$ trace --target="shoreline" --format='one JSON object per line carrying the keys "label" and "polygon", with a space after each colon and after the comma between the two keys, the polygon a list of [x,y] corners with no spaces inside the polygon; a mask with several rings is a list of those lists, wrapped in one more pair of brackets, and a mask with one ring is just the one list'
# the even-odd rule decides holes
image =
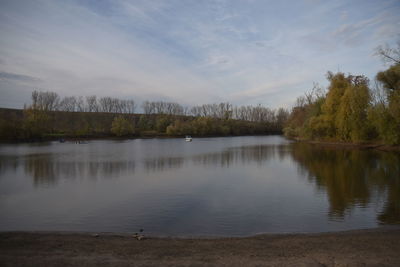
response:
{"label": "shoreline", "polygon": [[299,143],[306,143],[314,145],[330,147],[337,147],[351,149],[372,149],[381,151],[394,152],[400,152],[400,145],[392,145],[373,143],[354,143],[335,141],[320,141],[314,140],[298,139],[299,138],[292,139],[287,139],[292,140]]}
{"label": "shoreline", "polygon": [[[140,135],[123,137],[109,136],[88,136],[82,137],[74,136],[70,137],[54,138],[46,138],[34,140],[0,140],[0,144],[29,144],[38,143],[55,142],[59,142],[60,138],[61,139],[65,140],[61,143],[68,143],[80,141],[91,141],[106,140],[121,141],[126,140],[149,139],[177,139],[181,138],[184,139],[186,135],[164,135],[161,134],[157,135]],[[197,139],[210,138],[237,137],[251,137],[274,136],[278,135],[287,138],[280,133],[276,132],[272,132],[270,133],[261,134],[241,135],[208,135],[200,136],[192,135],[192,137]]]}
{"label": "shoreline", "polygon": [[385,226],[379,228],[322,233],[306,233],[264,234],[247,237],[219,237],[213,238],[203,237],[148,237],[140,240],[127,233],[105,233],[55,232],[0,232],[0,261],[5,266],[116,266],[158,266],[163,265],[186,266],[190,265],[203,266],[227,265],[225,266],[304,266],[371,265],[400,266],[400,226]]}

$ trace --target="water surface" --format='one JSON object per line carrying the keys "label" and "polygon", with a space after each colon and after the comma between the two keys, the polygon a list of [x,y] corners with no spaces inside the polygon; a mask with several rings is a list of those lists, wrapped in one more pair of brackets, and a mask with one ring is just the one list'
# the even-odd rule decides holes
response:
{"label": "water surface", "polygon": [[0,231],[21,230],[99,231],[132,232],[144,227],[146,233],[154,235],[194,236],[242,236],[264,233],[336,231],[376,227],[382,224],[400,224],[400,154],[379,151],[324,148],[308,144],[292,143],[279,136],[251,137],[199,138],[187,143],[182,139],[141,139],[121,141],[91,141],[87,144],[63,143],[54,142],[37,144],[0,145]]}

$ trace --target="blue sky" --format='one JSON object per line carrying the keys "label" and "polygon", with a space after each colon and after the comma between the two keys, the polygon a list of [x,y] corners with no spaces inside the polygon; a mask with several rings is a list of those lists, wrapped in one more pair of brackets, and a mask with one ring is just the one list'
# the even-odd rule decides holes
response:
{"label": "blue sky", "polygon": [[151,0],[136,1],[120,0],[72,0],[68,1],[46,0],[0,0],[0,106],[20,108],[29,101],[31,91],[35,89],[58,92],[61,96],[86,95],[110,96],[133,99],[139,102],[146,100],[164,100],[189,105],[227,101],[237,105],[260,104],[273,108],[280,107],[290,107],[296,97],[311,89],[315,81],[326,87],[325,75],[328,70],[364,74],[373,79],[376,72],[386,67],[374,54],[374,49],[381,44],[392,44],[400,39],[400,0],[332,1],[313,0],[283,1],[253,0],[230,1],[226,0],[211,1],[201,0]]}

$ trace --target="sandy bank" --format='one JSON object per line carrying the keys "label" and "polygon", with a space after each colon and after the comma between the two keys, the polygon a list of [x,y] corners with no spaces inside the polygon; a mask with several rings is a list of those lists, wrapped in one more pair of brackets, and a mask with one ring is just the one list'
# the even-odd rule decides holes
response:
{"label": "sandy bank", "polygon": [[241,238],[200,239],[158,238],[148,238],[140,241],[127,234],[101,234],[97,237],[92,234],[84,233],[60,233],[6,232],[0,233],[0,266],[173,266],[212,266],[216,265],[235,266],[382,266],[400,266],[400,227],[390,227],[374,229],[333,233],[309,234],[262,235],[253,237]]}

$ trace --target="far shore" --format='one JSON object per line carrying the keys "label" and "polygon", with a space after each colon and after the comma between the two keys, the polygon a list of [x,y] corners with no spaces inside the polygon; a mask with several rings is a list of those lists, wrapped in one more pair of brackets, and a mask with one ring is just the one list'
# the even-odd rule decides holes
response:
{"label": "far shore", "polygon": [[0,261],[2,266],[391,266],[400,266],[400,226],[388,226],[373,229],[313,234],[266,234],[241,238],[174,238],[146,237],[140,241],[131,234],[103,233],[42,232],[0,232]]}
{"label": "far shore", "polygon": [[[35,143],[54,142],[54,141],[58,142],[61,140],[67,142],[89,141],[102,140],[112,140],[117,141],[143,139],[173,139],[180,138],[184,139],[186,135],[170,135],[162,134],[158,133],[153,135],[148,134],[146,135],[138,135],[117,137],[117,136],[61,136],[53,137],[55,136],[48,137],[44,137],[40,139],[32,139],[10,140],[0,140],[0,144],[12,144]],[[192,137],[197,139],[227,137],[240,137],[259,136],[257,137],[279,135],[285,137],[279,132],[271,132],[263,134],[239,135],[209,135],[201,136],[191,135]]]}

